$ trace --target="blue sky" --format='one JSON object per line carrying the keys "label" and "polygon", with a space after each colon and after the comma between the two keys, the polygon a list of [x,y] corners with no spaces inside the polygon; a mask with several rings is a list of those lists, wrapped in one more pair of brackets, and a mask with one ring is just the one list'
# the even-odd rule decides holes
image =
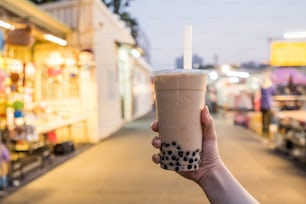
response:
{"label": "blue sky", "polygon": [[133,0],[128,10],[133,16],[137,18],[139,23],[149,38],[151,45],[151,62],[154,69],[174,68],[174,59],[183,54],[183,33],[184,25],[191,24],[193,28],[193,53],[203,57],[206,64],[214,62],[214,55],[218,54],[219,64],[234,63],[238,63],[252,60],[259,62],[267,61],[269,57],[269,49],[268,38],[272,38],[276,40],[282,39],[283,33],[289,31],[306,31],[306,0],[149,0]]}

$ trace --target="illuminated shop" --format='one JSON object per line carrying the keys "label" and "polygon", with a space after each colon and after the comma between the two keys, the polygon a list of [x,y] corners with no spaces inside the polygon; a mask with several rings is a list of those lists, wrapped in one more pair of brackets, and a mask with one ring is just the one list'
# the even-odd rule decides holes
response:
{"label": "illuminated shop", "polygon": [[[76,144],[88,143],[86,119],[80,110],[81,100],[80,77],[83,71],[82,66],[79,65],[81,52],[77,49],[69,46],[66,39],[71,34],[71,29],[48,15],[27,1],[0,1],[1,12],[0,21],[0,42],[1,46],[0,55],[0,96],[1,142],[5,144],[11,153],[10,178],[15,179],[19,178],[36,166],[43,165],[45,159],[50,159],[53,153],[54,146],[65,141],[71,141]],[[32,16],[27,20],[25,16]],[[25,164],[24,160],[31,161]]]}

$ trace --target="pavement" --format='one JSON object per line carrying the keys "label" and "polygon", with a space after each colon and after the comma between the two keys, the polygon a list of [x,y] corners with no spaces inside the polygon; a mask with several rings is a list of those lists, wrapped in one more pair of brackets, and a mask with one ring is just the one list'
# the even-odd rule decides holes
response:
{"label": "pavement", "polygon": [[[110,137],[87,149],[28,183],[24,186],[4,197],[0,203],[5,204],[71,204],[81,204],[85,203],[98,204],[177,204],[209,203],[201,189],[194,183],[181,177],[174,172],[163,170],[151,161],[151,155],[157,152],[151,145],[151,141],[155,134],[150,129],[150,124],[155,118],[155,113],[153,112],[141,118],[128,123],[121,129]],[[215,122],[218,134],[220,154],[229,168],[246,189],[262,203],[281,203],[306,204],[306,167],[273,149],[268,145],[257,135],[249,130],[242,127],[234,126],[229,118],[216,117]]]}

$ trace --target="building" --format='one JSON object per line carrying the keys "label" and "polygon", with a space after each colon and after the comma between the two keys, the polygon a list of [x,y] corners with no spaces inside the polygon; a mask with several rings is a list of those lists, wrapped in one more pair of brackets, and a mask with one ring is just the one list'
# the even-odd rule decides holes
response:
{"label": "building", "polygon": [[[97,0],[65,1],[49,4],[42,7],[45,11],[41,10],[35,5],[25,0],[16,1],[2,0],[0,4],[1,14],[0,18],[2,51],[0,57],[0,71],[5,80],[1,84],[1,115],[10,123],[14,123],[14,117],[7,117],[7,104],[19,97],[23,102],[26,110],[32,113],[35,109],[35,115],[40,114],[34,125],[39,133],[54,130],[71,128],[73,138],[65,138],[79,142],[96,142],[110,135],[116,131],[126,122],[141,116],[150,111],[152,107],[152,92],[150,76],[151,67],[141,56],[129,31],[121,21],[104,6],[101,1]],[[73,125],[83,121],[87,122],[86,129],[81,125]],[[12,74],[19,79],[15,82],[11,82]],[[18,88],[23,91],[19,92],[11,91]]]}
{"label": "building", "polygon": [[[126,122],[137,118],[149,112],[152,107],[152,93],[150,73],[150,66],[141,56],[129,32],[121,21],[115,16],[98,0],[65,1],[47,5],[43,8],[51,14],[49,14],[27,0],[0,0],[0,144],[4,143],[11,151],[10,167],[8,173],[11,180],[20,179],[30,170],[44,164],[45,159],[49,158],[57,144],[70,141],[78,145],[84,143],[93,143],[109,136],[116,131]],[[0,180],[6,176],[7,171]]]}
{"label": "building", "polygon": [[[198,69],[196,68],[204,67],[204,59],[199,56],[195,54],[192,57],[192,63],[193,63],[192,67]],[[184,64],[184,57],[182,56],[177,58],[176,58],[175,62],[176,66],[176,68],[183,68]]]}
{"label": "building", "polygon": [[117,16],[110,12],[100,0],[80,0],[78,1],[66,1],[44,4],[41,8],[60,21],[65,23],[75,31],[68,39],[70,46],[78,48],[81,50],[88,50],[92,51],[94,60],[94,74],[90,75],[82,79],[82,94],[82,104],[83,111],[89,118],[88,127],[90,136],[92,141],[97,141],[108,136],[121,127],[124,122],[134,119],[150,111],[152,106],[152,94],[150,76],[151,67],[143,58],[138,56],[137,47],[135,47],[135,42],[126,26]]}

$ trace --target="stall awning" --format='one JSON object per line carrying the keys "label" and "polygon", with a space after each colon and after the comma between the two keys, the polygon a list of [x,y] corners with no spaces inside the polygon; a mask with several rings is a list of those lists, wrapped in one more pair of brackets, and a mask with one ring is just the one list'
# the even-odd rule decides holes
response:
{"label": "stall awning", "polygon": [[27,0],[0,0],[0,6],[17,15],[28,20],[30,22],[38,26],[51,33],[60,37],[65,37],[67,34],[72,32],[72,29],[70,27],[59,21],[41,9],[31,2]]}

